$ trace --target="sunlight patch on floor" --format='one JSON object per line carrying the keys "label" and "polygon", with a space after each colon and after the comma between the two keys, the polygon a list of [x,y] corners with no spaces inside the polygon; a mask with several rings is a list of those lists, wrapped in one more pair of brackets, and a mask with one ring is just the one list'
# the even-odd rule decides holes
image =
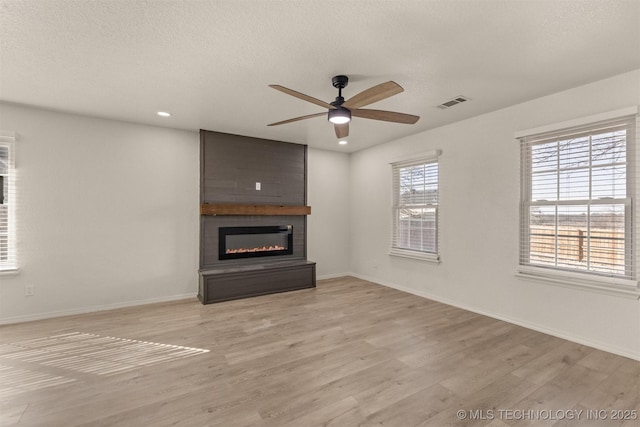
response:
{"label": "sunlight patch on floor", "polygon": [[75,379],[51,375],[44,373],[0,364],[0,400],[20,392],[32,391],[76,381]]}
{"label": "sunlight patch on floor", "polygon": [[65,334],[33,339],[0,345],[0,359],[5,360],[0,366],[0,396],[5,396],[26,391],[30,391],[76,381],[72,373],[103,375],[114,374],[206,353],[211,350],[113,337],[79,332]]}

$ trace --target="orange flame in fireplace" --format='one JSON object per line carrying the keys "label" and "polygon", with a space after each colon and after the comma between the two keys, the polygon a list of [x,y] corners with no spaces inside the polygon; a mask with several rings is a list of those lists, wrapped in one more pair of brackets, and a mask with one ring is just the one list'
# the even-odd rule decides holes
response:
{"label": "orange flame in fireplace", "polygon": [[266,246],[251,248],[243,248],[231,249],[227,248],[225,252],[227,254],[247,253],[260,252],[275,251],[286,250],[286,247],[277,245],[270,246]]}

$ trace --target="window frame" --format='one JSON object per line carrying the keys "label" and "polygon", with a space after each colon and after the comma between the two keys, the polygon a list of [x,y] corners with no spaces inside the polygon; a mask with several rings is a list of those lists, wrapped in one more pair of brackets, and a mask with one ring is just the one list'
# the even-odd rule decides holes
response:
{"label": "window frame", "polygon": [[[516,137],[520,142],[520,178],[521,182],[520,199],[520,231],[519,264],[516,276],[526,280],[632,298],[636,299],[640,298],[640,288],[638,282],[640,259],[638,252],[640,248],[640,239],[637,232],[639,225],[635,216],[639,189],[638,176],[638,167],[640,163],[638,148],[640,119],[638,115],[638,106],[628,108],[600,114],[516,133]],[[631,118],[630,134],[626,136],[626,198],[613,198],[606,201],[613,205],[624,205],[625,219],[625,257],[628,261],[625,265],[625,274],[618,274],[587,271],[578,268],[545,266],[527,263],[530,248],[529,231],[530,207],[545,204],[545,202],[532,202],[532,174],[531,163],[527,157],[532,151],[526,152],[526,139],[542,137],[547,134],[581,130],[591,131],[601,124]],[[550,206],[569,206],[578,202],[557,200],[549,203]],[[598,200],[593,205],[606,202]],[[590,195],[590,206],[594,199]],[[595,167],[589,163],[589,169]]]}
{"label": "window frame", "polygon": [[[440,213],[440,160],[441,150],[436,150],[395,159],[390,163],[391,167],[392,201],[391,218],[391,234],[389,255],[419,260],[434,263],[440,263],[440,230],[441,226]],[[400,203],[400,196],[399,169],[424,165],[435,163],[438,168],[437,191],[436,203],[426,203],[413,206],[415,208],[426,208],[435,210],[435,225],[434,236],[435,252],[423,251],[402,247],[396,245],[397,225],[397,219],[400,211],[408,206]]]}
{"label": "window frame", "polygon": [[6,131],[0,131],[0,146],[8,149],[8,173],[3,175],[3,179],[6,190],[4,193],[5,200],[9,199],[6,204],[7,208],[7,229],[6,233],[7,241],[7,260],[3,261],[0,256],[0,275],[15,274],[18,270],[16,255],[16,224],[15,226],[16,190],[15,153],[15,133]]}

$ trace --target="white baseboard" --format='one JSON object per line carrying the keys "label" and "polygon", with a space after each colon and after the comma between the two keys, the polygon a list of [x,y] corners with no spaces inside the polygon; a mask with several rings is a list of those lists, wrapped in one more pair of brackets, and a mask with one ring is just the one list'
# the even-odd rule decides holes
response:
{"label": "white baseboard", "polygon": [[377,279],[354,273],[349,273],[348,275],[377,284],[395,289],[462,309],[496,319],[520,326],[546,334],[615,354],[635,360],[640,360],[640,353],[631,352],[627,349],[618,348],[604,343],[587,338],[566,333],[566,332],[550,328],[520,319],[516,319],[506,316],[486,311],[482,309],[464,304],[435,295],[388,282],[383,282]]}
{"label": "white baseboard", "polygon": [[80,308],[64,310],[28,315],[17,316],[4,318],[0,318],[0,325],[25,322],[64,316],[81,314],[129,307],[156,303],[173,301],[196,298],[196,293],[186,294],[162,297],[151,298],[142,300],[131,301],[97,306],[84,307]]}

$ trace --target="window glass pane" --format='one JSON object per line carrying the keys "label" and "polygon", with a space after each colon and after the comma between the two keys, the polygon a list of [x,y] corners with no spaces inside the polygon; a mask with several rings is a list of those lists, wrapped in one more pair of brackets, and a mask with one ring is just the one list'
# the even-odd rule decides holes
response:
{"label": "window glass pane", "polygon": [[0,261],[8,261],[8,251],[9,247],[8,236],[8,222],[7,224],[8,216],[8,205],[0,205]]}
{"label": "window glass pane", "polygon": [[530,152],[531,158],[532,172],[536,173],[544,170],[555,169],[557,168],[557,142],[549,142],[551,143],[537,144],[532,147]]}
{"label": "window glass pane", "polygon": [[592,199],[611,198],[626,198],[626,165],[616,165],[614,166],[594,167],[592,170]]}
{"label": "window glass pane", "polygon": [[577,169],[579,170],[561,171],[559,173],[560,180],[559,185],[559,200],[585,200],[589,198],[589,169]]}
{"label": "window glass pane", "polygon": [[529,221],[529,245],[530,251],[529,255],[531,263],[547,265],[555,265],[555,247],[556,241],[555,237],[556,221],[556,208],[553,206],[534,206],[530,208]]}
{"label": "window glass pane", "polygon": [[411,204],[413,199],[412,198],[412,191],[411,187],[400,187],[399,204],[400,205],[406,206]]}
{"label": "window glass pane", "polygon": [[0,146],[0,175],[7,175],[8,173],[8,162],[9,156],[8,147],[2,146]]}
{"label": "window glass pane", "polygon": [[588,167],[589,163],[589,137],[582,137],[559,142],[559,148],[558,152],[559,158],[559,166],[561,169],[581,167]]}
{"label": "window glass pane", "polygon": [[536,201],[545,200],[557,200],[558,185],[557,180],[557,171],[550,172],[536,173],[532,175],[532,200]]}
{"label": "window glass pane", "polygon": [[587,269],[587,255],[586,257],[588,226],[588,212],[589,208],[587,205],[559,206],[557,210],[558,214],[557,259],[557,266],[562,267],[569,267],[583,269]]}
{"label": "window glass pane", "polygon": [[623,131],[612,132],[596,135],[592,139],[592,165],[618,163],[622,163],[626,162],[626,130],[621,130]]}
{"label": "window glass pane", "polygon": [[400,192],[399,199],[399,205],[414,205],[437,204],[438,176],[438,171],[437,164],[431,163],[429,164],[400,168],[399,179]]}
{"label": "window glass pane", "polygon": [[0,183],[2,186],[0,193],[0,270],[4,266],[6,266],[9,261],[9,204],[11,201],[9,197],[9,147],[5,146],[0,146]]}
{"label": "window glass pane", "polygon": [[412,186],[411,177],[411,170],[408,168],[401,168],[398,173],[399,181],[399,185],[401,194],[409,194]]}
{"label": "window glass pane", "polygon": [[593,206],[591,210],[591,224],[589,252],[590,269],[594,271],[616,274],[625,274],[625,216],[624,205],[613,205],[603,205]]}
{"label": "window glass pane", "polygon": [[396,247],[425,252],[435,252],[437,243],[436,234],[437,229],[436,216],[436,208],[420,208],[418,209],[400,209],[396,226],[396,232],[394,246]]}

